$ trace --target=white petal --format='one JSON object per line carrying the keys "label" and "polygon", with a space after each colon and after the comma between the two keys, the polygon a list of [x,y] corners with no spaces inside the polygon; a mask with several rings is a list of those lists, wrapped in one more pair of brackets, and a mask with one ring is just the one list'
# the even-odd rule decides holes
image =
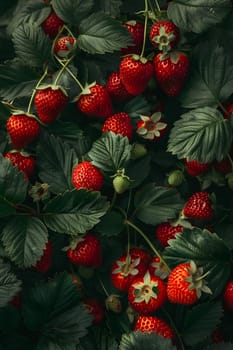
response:
{"label": "white petal", "polygon": [[161,112],[157,112],[153,114],[152,113],[151,120],[155,123],[156,123],[160,120],[162,115]]}
{"label": "white petal", "polygon": [[167,126],[167,124],[162,122],[158,122],[156,125],[157,130],[162,130],[166,128]]}

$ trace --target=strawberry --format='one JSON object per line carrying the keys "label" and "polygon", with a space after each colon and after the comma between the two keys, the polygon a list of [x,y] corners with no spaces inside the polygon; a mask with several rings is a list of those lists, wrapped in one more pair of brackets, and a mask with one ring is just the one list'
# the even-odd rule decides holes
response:
{"label": "strawberry", "polygon": [[159,51],[167,52],[174,48],[178,43],[180,39],[180,32],[178,27],[172,22],[168,20],[158,20],[160,21],[156,22],[151,26],[149,34],[149,39],[154,48],[161,50]]}
{"label": "strawberry", "polygon": [[173,268],[168,277],[167,288],[167,292],[168,300],[172,303],[176,303],[180,304],[189,305],[196,303],[201,296],[201,293],[204,292],[211,294],[211,290],[207,287],[206,282],[202,276],[203,272],[203,268],[198,268],[194,262],[195,261],[189,261],[191,262],[182,263]]}
{"label": "strawberry", "polygon": [[100,302],[95,298],[92,298],[88,297],[90,298],[85,298],[83,301],[84,307],[86,307],[89,312],[94,316],[93,323],[94,325],[99,324],[104,318],[105,312],[104,308]]}
{"label": "strawberry", "polygon": [[11,115],[8,119],[6,124],[6,128],[9,134],[11,141],[12,144],[15,149],[20,150],[24,148],[30,144],[30,143],[36,139],[40,132],[40,125],[36,119],[37,118],[33,115],[25,113],[21,113],[23,114],[19,114]]}
{"label": "strawberry", "polygon": [[161,279],[165,279],[167,278],[169,274],[169,270],[167,265],[162,261],[161,260],[159,257],[155,256],[151,259],[149,266],[148,267],[149,272],[153,277],[154,275],[160,277]]}
{"label": "strawberry", "polygon": [[75,44],[75,40],[73,37],[66,35],[68,36],[63,36],[57,39],[54,46],[54,52],[58,57],[63,59],[67,58],[74,49]]}
{"label": "strawberry", "polygon": [[201,191],[195,193],[190,197],[189,198],[185,204],[183,211],[184,216],[191,219],[196,219],[206,221],[204,220],[209,220],[213,217],[214,213],[214,209],[212,207],[212,203],[210,199],[209,193],[206,191]]}
{"label": "strawberry", "polygon": [[141,314],[149,314],[153,312],[162,306],[165,302],[167,298],[166,291],[166,285],[164,281],[159,277],[155,275],[151,276],[148,270],[143,277],[138,277],[133,281],[128,290],[128,301],[130,305],[133,309]]}
{"label": "strawberry", "polygon": [[136,131],[138,135],[145,139],[150,140],[157,140],[165,134],[167,130],[167,125],[162,117],[162,116],[161,112],[155,112],[150,116],[140,115],[141,120],[138,122],[136,127],[137,129]]}
{"label": "strawberry", "polygon": [[138,331],[148,333],[156,332],[154,333],[161,335],[165,338],[170,338],[173,342],[175,339],[175,335],[173,330],[168,323],[163,320],[159,318],[154,316],[140,315],[139,315],[136,320],[135,326],[134,327],[134,331]]}
{"label": "strawberry", "polygon": [[152,256],[150,252],[142,248],[136,247],[131,247],[129,251],[129,255],[130,254],[132,258],[139,258],[147,265],[149,264],[152,258]]}
{"label": "strawberry", "polygon": [[131,140],[133,135],[133,129],[131,121],[131,119],[128,113],[124,112],[120,112],[115,114],[114,114],[107,118],[103,124],[102,129],[102,133],[106,132],[107,131],[111,131],[116,134],[120,134],[125,137],[128,137],[129,140]]}
{"label": "strawberry", "polygon": [[124,27],[127,28],[130,33],[132,37],[132,39],[133,45],[127,46],[129,47],[123,48],[121,50],[121,54],[123,55],[136,54],[140,54],[142,49],[144,36],[144,23],[137,22],[136,20],[132,20],[123,24]]}
{"label": "strawberry", "polygon": [[59,17],[57,15],[53,10],[46,19],[42,22],[41,26],[45,34],[46,34],[52,39],[54,39],[64,24],[64,21]]}
{"label": "strawberry", "polygon": [[233,311],[233,280],[229,280],[231,281],[228,281],[224,289],[223,296],[224,303],[225,305],[229,310]]}
{"label": "strawberry", "polygon": [[122,291],[128,291],[129,287],[136,277],[140,277],[144,275],[147,269],[147,263],[137,256],[133,256],[125,254],[114,262],[111,267],[111,281],[114,287]]}
{"label": "strawberry", "polygon": [[198,176],[207,172],[211,166],[211,163],[200,163],[196,160],[193,160],[191,161],[187,159],[184,160],[184,161],[186,168],[187,173],[191,176]]}
{"label": "strawberry", "polygon": [[135,96],[143,93],[147,87],[149,82],[152,78],[154,74],[153,62],[147,60],[145,57],[141,57],[137,55],[132,55],[126,57],[122,59],[119,69],[120,73],[120,78],[127,91],[132,95]]}
{"label": "strawberry", "polygon": [[122,311],[122,307],[120,299],[118,295],[112,294],[110,296],[109,294],[105,301],[105,305],[107,310],[110,310],[115,313],[120,313]]}
{"label": "strawberry", "polygon": [[174,169],[176,170],[173,170],[169,173],[168,174],[167,181],[170,186],[175,187],[179,186],[183,183],[185,178],[184,177],[183,171],[178,169]]}
{"label": "strawberry", "polygon": [[34,102],[36,110],[40,120],[45,124],[49,124],[56,120],[64,108],[68,100],[66,92],[61,86],[49,85],[45,85],[44,87],[40,87],[37,91],[35,95]]}
{"label": "strawberry", "polygon": [[189,68],[189,59],[187,55],[183,53],[179,52],[173,52],[168,54],[159,53],[155,56],[153,60],[154,64],[155,76],[160,87],[167,96],[173,97],[178,95],[181,91],[188,76]]}
{"label": "strawberry", "polygon": [[52,244],[50,240],[46,243],[46,244],[45,248],[41,257],[37,262],[35,266],[34,267],[35,270],[42,273],[45,273],[50,269],[52,261]]}
{"label": "strawberry", "polygon": [[95,83],[92,84],[85,88],[79,96],[77,102],[77,108],[83,113],[89,115],[100,117],[107,117],[111,115],[112,113],[112,104],[110,96],[107,91],[106,88],[99,84]]}
{"label": "strawberry", "polygon": [[228,102],[223,105],[226,111],[226,113],[224,117],[226,119],[230,120],[231,116],[233,113],[233,102],[229,101],[231,102]]}
{"label": "strawberry", "polygon": [[73,264],[96,268],[99,267],[102,263],[102,246],[101,248],[100,240],[95,235],[87,233],[82,238],[78,240],[74,246],[70,247],[67,251],[67,256],[68,258]]}
{"label": "strawberry", "polygon": [[26,152],[21,152],[14,150],[10,151],[8,151],[4,156],[4,158],[9,158],[13,165],[18,167],[18,169],[24,173],[24,178],[26,179],[30,178],[34,175],[35,171],[36,164],[35,159],[33,156]]}
{"label": "strawberry", "polygon": [[88,190],[99,191],[100,191],[103,185],[104,179],[104,177],[100,170],[90,162],[88,161],[83,161],[74,166],[72,173],[72,183],[75,188],[78,189],[84,188]]}
{"label": "strawberry", "polygon": [[109,76],[106,83],[106,89],[109,94],[112,101],[118,103],[123,103],[127,101],[131,98],[133,97],[126,89],[122,83],[121,79],[120,78],[120,74],[117,70],[116,72],[112,72]]}
{"label": "strawberry", "polygon": [[130,186],[130,178],[122,173],[122,169],[121,169],[117,171],[118,172],[114,175],[113,182],[113,187],[116,193],[121,194],[128,190]]}
{"label": "strawberry", "polygon": [[169,245],[168,241],[171,239],[174,239],[176,234],[179,233],[181,233],[183,230],[183,226],[178,224],[179,225],[174,225],[170,222],[165,222],[157,225],[155,232],[156,237],[157,239],[163,247],[167,247]]}

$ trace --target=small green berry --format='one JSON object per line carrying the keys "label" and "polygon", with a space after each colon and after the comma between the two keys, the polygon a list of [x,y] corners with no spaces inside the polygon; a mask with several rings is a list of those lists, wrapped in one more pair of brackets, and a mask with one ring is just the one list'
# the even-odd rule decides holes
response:
{"label": "small green berry", "polygon": [[113,180],[113,186],[116,192],[116,193],[120,194],[124,193],[128,189],[130,185],[130,181],[128,177],[120,175],[117,175]]}
{"label": "small green berry", "polygon": [[141,158],[147,154],[147,150],[145,146],[139,143],[134,143],[132,146],[131,155],[131,159],[133,159],[133,160]]}
{"label": "small green berry", "polygon": [[176,170],[172,171],[169,175],[167,180],[169,185],[172,186],[180,186],[182,183],[184,179],[184,176],[182,171],[180,170]]}

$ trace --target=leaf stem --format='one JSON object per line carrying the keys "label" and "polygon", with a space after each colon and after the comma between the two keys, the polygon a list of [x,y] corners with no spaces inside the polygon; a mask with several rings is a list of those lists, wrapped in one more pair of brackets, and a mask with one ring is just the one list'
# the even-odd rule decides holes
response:
{"label": "leaf stem", "polygon": [[146,41],[147,35],[147,27],[149,14],[148,11],[148,0],[145,0],[145,8],[144,12],[145,14],[144,27],[144,31],[143,44],[141,52],[140,57],[143,57],[144,55]]}
{"label": "leaf stem", "polygon": [[67,60],[66,61],[64,65],[62,65],[62,70],[61,68],[54,82],[54,85],[58,85],[57,84],[63,73],[66,69],[69,63],[70,63],[74,56],[71,57]]}
{"label": "leaf stem", "polygon": [[181,337],[179,333],[175,323],[170,315],[164,307],[161,307],[162,312],[164,313],[169,320],[171,324],[172,328],[174,331],[179,341],[181,348],[180,350],[185,350],[183,342]]}
{"label": "leaf stem", "polygon": [[106,289],[103,282],[99,276],[98,274],[98,280],[103,290],[107,297],[109,296],[109,294]]}
{"label": "leaf stem", "polygon": [[72,71],[66,66],[65,65],[62,60],[60,60],[57,56],[56,58],[60,64],[64,67],[65,66],[66,71],[67,71],[77,84],[83,92],[84,88],[80,81],[76,78]]}
{"label": "leaf stem", "polygon": [[30,98],[29,105],[28,103],[27,113],[30,114],[30,112],[33,100],[37,91],[37,89],[46,76],[48,71],[48,65],[46,65],[45,69],[41,77],[37,83]]}
{"label": "leaf stem", "polygon": [[158,12],[159,12],[160,14],[161,10],[160,6],[157,0],[155,0],[155,4]]}

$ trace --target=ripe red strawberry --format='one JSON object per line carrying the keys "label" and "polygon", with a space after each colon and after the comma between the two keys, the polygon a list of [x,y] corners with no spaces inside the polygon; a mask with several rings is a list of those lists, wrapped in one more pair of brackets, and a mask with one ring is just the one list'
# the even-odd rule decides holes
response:
{"label": "ripe red strawberry", "polygon": [[225,305],[229,310],[233,311],[233,280],[229,280],[224,289],[223,298]]}
{"label": "ripe red strawberry", "polygon": [[121,54],[123,55],[136,54],[140,54],[142,49],[143,44],[144,32],[144,23],[141,23],[134,20],[132,20],[123,24],[123,26],[127,28],[131,34],[132,35],[132,39],[133,45],[131,45],[126,48],[122,48],[121,50]]}
{"label": "ripe red strawberry", "polygon": [[166,291],[166,285],[164,281],[160,277],[156,276],[151,276],[148,270],[145,275],[141,277],[136,278],[130,286],[128,290],[128,301],[130,305],[133,309],[141,314],[149,314],[153,312],[162,306],[165,302],[167,298]]}
{"label": "ripe red strawberry", "polygon": [[54,39],[64,24],[64,21],[59,17],[57,15],[53,10],[50,14],[44,21],[41,25],[42,28],[45,34],[46,34],[52,39]]}
{"label": "ripe red strawberry", "polygon": [[156,228],[155,233],[157,239],[163,247],[167,247],[169,245],[167,240],[174,239],[176,234],[179,233],[181,233],[183,230],[183,226],[181,225],[174,225],[170,222],[163,222],[165,223],[158,224]]}
{"label": "ripe red strawberry", "polygon": [[193,194],[187,201],[183,209],[183,213],[185,217],[192,219],[196,219],[206,221],[204,220],[209,220],[213,217],[214,213],[214,209],[212,207],[212,203],[210,199],[209,193],[206,191],[201,191]]}
{"label": "ripe red strawberry", "polygon": [[70,54],[74,49],[75,44],[75,40],[73,37],[69,36],[62,36],[56,40],[54,47],[54,52],[58,57],[63,59],[68,57]]}
{"label": "ripe red strawberry", "polygon": [[125,112],[120,112],[115,114],[114,114],[106,119],[102,127],[102,133],[111,131],[115,133],[116,134],[120,134],[125,137],[128,137],[129,140],[131,140],[133,135],[133,129],[130,116]]}
{"label": "ripe red strawberry", "polygon": [[83,90],[79,97],[77,101],[77,106],[80,111],[85,114],[94,116],[99,117],[107,117],[111,115],[112,113],[112,104],[110,96],[107,91],[106,88],[99,84],[95,83],[88,87]]}
{"label": "ripe red strawberry", "polygon": [[30,144],[30,143],[36,139],[40,132],[40,125],[36,119],[35,116],[25,113],[23,114],[19,114],[11,115],[8,119],[6,124],[6,128],[9,134],[13,148],[20,150],[24,148]]}
{"label": "ripe red strawberry", "polygon": [[173,330],[168,323],[161,319],[157,317],[153,316],[139,315],[137,319],[134,327],[134,331],[138,331],[147,333],[151,333],[153,332],[157,334],[161,335],[165,338],[170,338],[173,342],[175,339],[175,335]]}
{"label": "ripe red strawberry", "polygon": [[116,102],[122,103],[127,101],[131,98],[133,97],[126,89],[122,83],[120,78],[120,74],[117,70],[116,72],[111,73],[108,78],[106,84],[106,89],[108,92],[110,96],[112,101],[118,103]]}
{"label": "ripe red strawberry", "polygon": [[148,269],[151,275],[154,276],[154,275],[160,277],[161,279],[165,279],[168,277],[169,273],[169,269],[167,265],[162,261],[161,260],[159,257],[155,256],[154,256],[150,262]]}
{"label": "ripe red strawberry", "polygon": [[224,115],[224,118],[229,120],[231,116],[233,113],[233,102],[228,102],[223,105],[227,113]]}
{"label": "ripe red strawberry", "polygon": [[49,124],[56,120],[64,108],[68,100],[66,92],[61,86],[55,85],[47,85],[39,88],[35,95],[34,102],[36,110],[40,120],[45,124]]}
{"label": "ripe red strawberry", "polygon": [[167,288],[167,292],[168,300],[172,303],[176,303],[180,304],[189,305],[196,303],[201,296],[201,293],[204,292],[211,294],[210,290],[207,286],[205,281],[202,277],[203,273],[203,269],[197,267],[193,260],[192,262],[182,263],[176,266],[170,273],[168,277]]}
{"label": "ripe red strawberry", "polygon": [[214,163],[214,167],[218,173],[225,175],[231,172],[232,170],[231,162],[230,162],[229,158],[224,158],[224,159],[218,162],[216,162]]}
{"label": "ripe red strawberry", "polygon": [[88,161],[83,161],[74,166],[72,173],[72,183],[75,188],[78,189],[84,188],[88,190],[99,191],[100,191],[103,185],[104,179],[104,177],[100,170],[90,162]]}
{"label": "ripe red strawberry", "polygon": [[137,247],[131,247],[129,251],[129,255],[130,254],[132,258],[139,258],[147,265],[149,264],[152,258],[152,256],[150,252],[144,249]]}
{"label": "ripe red strawberry", "polygon": [[198,176],[202,174],[203,174],[208,171],[211,166],[211,163],[200,163],[196,160],[189,161],[188,159],[185,159],[184,162],[186,166],[186,170],[189,175],[192,176]]}
{"label": "ripe red strawberry", "polygon": [[87,308],[90,313],[94,316],[93,323],[95,325],[100,323],[104,318],[105,312],[104,308],[100,302],[95,298],[85,298],[83,302],[85,307]]}
{"label": "ripe red strawberry", "polygon": [[125,255],[121,257],[114,262],[111,267],[111,281],[114,287],[122,291],[128,291],[128,289],[131,284],[134,280],[135,278],[144,276],[145,273],[147,269],[148,264],[139,257],[137,256],[133,256],[125,254]]}
{"label": "ripe red strawberry", "polygon": [[173,53],[166,54],[160,53],[155,56],[153,61],[154,63],[155,76],[160,87],[166,95],[173,97],[178,95],[181,91],[188,76],[189,68],[189,59],[187,55],[183,53],[179,52],[171,52]]}
{"label": "ripe red strawberry", "polygon": [[73,250],[73,247],[68,249],[67,252],[67,256],[68,258],[73,264],[78,265],[86,266],[96,268],[100,266],[102,262],[102,248],[100,242],[100,241],[95,235],[87,233],[82,238],[82,240],[78,241],[78,242]]}
{"label": "ripe red strawberry", "polygon": [[154,74],[153,62],[149,61],[144,57],[141,57],[137,55],[132,55],[126,57],[122,59],[119,69],[120,73],[120,78],[122,82],[126,89],[130,94],[135,96],[143,93],[147,87],[150,80]]}
{"label": "ripe red strawberry", "polygon": [[33,156],[26,152],[21,152],[14,150],[10,151],[9,151],[3,156],[6,158],[10,159],[10,160],[14,166],[17,166],[19,170],[23,172],[24,174],[25,179],[30,178],[34,175],[35,171],[36,163],[35,159]]}
{"label": "ripe red strawberry", "polygon": [[158,20],[160,21],[154,23],[150,29],[149,35],[149,39],[154,48],[161,50],[159,51],[167,52],[174,48],[178,43],[180,39],[180,32],[178,27],[172,22],[168,20]]}
{"label": "ripe red strawberry", "polygon": [[38,271],[38,272],[45,273],[50,269],[52,261],[52,244],[50,240],[46,243],[46,244],[45,248],[41,257],[37,262],[35,266],[34,265],[34,269]]}

